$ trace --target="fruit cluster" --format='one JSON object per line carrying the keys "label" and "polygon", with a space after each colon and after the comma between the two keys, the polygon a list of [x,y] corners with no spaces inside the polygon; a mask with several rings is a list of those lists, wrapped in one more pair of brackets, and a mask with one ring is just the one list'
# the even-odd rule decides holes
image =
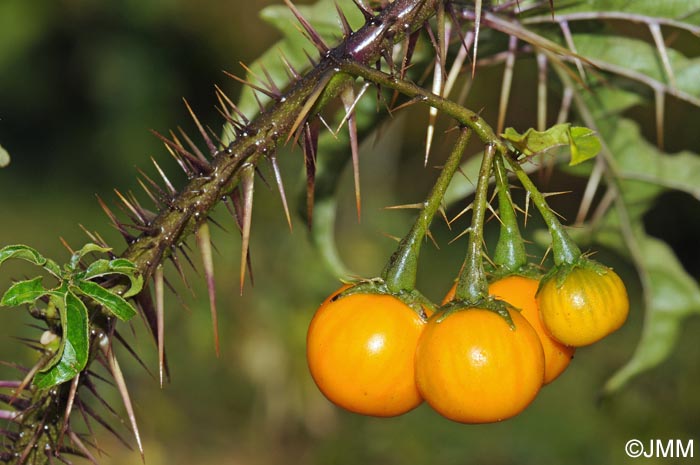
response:
{"label": "fruit cluster", "polygon": [[[437,309],[415,289],[417,263],[421,245],[468,140],[469,132],[464,129],[413,227],[403,239],[379,278],[344,286],[322,304],[311,321],[307,337],[307,358],[312,378],[328,399],[347,410],[367,415],[394,416],[410,411],[424,400],[445,418],[464,423],[486,423],[504,420],[520,413],[533,401],[542,386],[555,380],[567,367],[577,347],[593,344],[622,326],[630,308],[625,287],[618,275],[611,269],[586,257],[567,233],[516,159],[492,145],[485,148],[476,188],[466,258],[455,284]],[[543,276],[529,264],[509,190],[507,165],[527,191],[549,229],[554,267]],[[495,177],[501,229],[489,282],[483,262],[483,234],[491,176]]]}
{"label": "fruit cluster", "polygon": [[[568,366],[576,347],[593,343],[621,327],[628,313],[628,300],[624,286],[614,271],[593,264],[576,267],[559,283],[556,275],[541,283],[530,277],[512,275],[493,282],[488,288],[492,297],[508,303],[506,316],[488,308],[462,308],[448,307],[422,315],[394,296],[359,293],[340,296],[349,286],[344,286],[319,307],[310,325],[307,338],[307,358],[313,379],[327,398],[337,405],[355,413],[383,417],[399,415],[412,410],[424,400],[443,416],[462,423],[483,423],[499,421],[517,415],[533,401],[542,386],[555,380]],[[454,298],[455,287],[446,295],[445,304]]]}

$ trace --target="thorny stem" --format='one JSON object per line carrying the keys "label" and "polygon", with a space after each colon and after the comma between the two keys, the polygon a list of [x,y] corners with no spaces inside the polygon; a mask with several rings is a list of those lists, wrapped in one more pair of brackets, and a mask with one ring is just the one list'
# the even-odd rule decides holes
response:
{"label": "thorny stem", "polygon": [[527,264],[527,257],[524,243],[518,225],[508,183],[507,173],[503,157],[499,155],[494,159],[494,168],[498,195],[499,213],[501,223],[499,239],[494,254],[494,263],[500,268],[509,272],[514,272]]}
{"label": "thorny stem", "polygon": [[392,256],[383,272],[382,277],[390,291],[397,293],[401,291],[410,291],[414,289],[416,280],[418,259],[421,246],[429,229],[431,223],[440,206],[446,191],[454,174],[459,167],[462,156],[469,141],[472,131],[467,128],[462,128],[458,139],[453,150],[448,158],[419,215],[408,234],[402,239],[397,249]]}
{"label": "thorny stem", "polygon": [[554,261],[556,266],[574,263],[582,254],[579,248],[566,231],[554,213],[548,205],[544,196],[536,187],[520,164],[509,155],[506,155],[509,165],[523,186],[529,194],[548,228],[552,239],[552,249]]}
{"label": "thorny stem", "polygon": [[[312,97],[319,98],[332,78],[340,73],[336,63],[346,60],[353,60],[363,64],[371,64],[379,60],[385,50],[421,28],[428,19],[435,14],[437,0],[395,0],[376,16],[367,21],[363,27],[349,35],[339,46],[327,52],[311,70],[291,85],[288,91],[246,127],[245,133],[229,144],[216,151],[207,170],[191,178],[185,187],[170,199],[166,207],[148,224],[149,229],[131,242],[121,256],[133,262],[147,282],[154,272],[173,251],[207,219],[210,212],[224,197],[232,193],[240,179],[239,173],[244,163],[255,164],[279,143],[290,139],[300,116],[300,109],[306,108]],[[39,450],[55,447],[61,426],[59,410],[64,405],[68,390],[65,384],[48,390],[35,390],[31,400],[31,410],[23,413],[26,425],[40,425],[36,431],[30,431],[23,437],[36,442]],[[114,321],[104,323],[104,333],[113,334]],[[15,445],[20,451],[32,446],[21,439]],[[25,462],[25,457],[15,456],[11,463]],[[49,455],[34,458],[36,463],[43,460],[50,461]],[[309,113],[301,117],[313,117],[315,108],[309,108]],[[90,341],[93,347],[99,343],[94,336]],[[342,88],[336,87],[327,93],[341,92]],[[322,95],[326,100],[334,95]]]}
{"label": "thorny stem", "polygon": [[487,204],[488,187],[496,148],[492,143],[485,148],[478,179],[473,206],[472,222],[469,231],[469,237],[467,254],[464,265],[460,273],[455,294],[456,299],[476,304],[488,295],[488,283],[483,265],[482,251],[483,237],[483,229]]}
{"label": "thorny stem", "polygon": [[396,0],[378,15],[352,34],[336,48],[329,51],[311,71],[299,79],[277,103],[262,113],[247,127],[246,136],[238,138],[218,153],[212,162],[211,171],[208,175],[194,177],[189,183],[152,222],[150,232],[143,234],[132,243],[122,255],[136,264],[143,274],[145,279],[149,279],[155,269],[183,239],[194,231],[218,202],[235,188],[236,176],[242,164],[247,162],[254,164],[280,141],[287,140],[299,116],[299,111],[318,90],[317,83],[326,82],[340,71],[335,66],[339,61],[352,60],[365,64],[375,63],[381,56],[382,50],[423,26],[424,22],[434,14],[437,0]]}
{"label": "thorny stem", "polygon": [[461,124],[472,129],[483,142],[494,146],[499,153],[506,153],[507,149],[501,140],[497,137],[492,128],[480,115],[448,99],[439,96],[411,82],[355,62],[344,60],[338,64],[342,71],[397,91],[409,97],[436,108],[454,119]]}

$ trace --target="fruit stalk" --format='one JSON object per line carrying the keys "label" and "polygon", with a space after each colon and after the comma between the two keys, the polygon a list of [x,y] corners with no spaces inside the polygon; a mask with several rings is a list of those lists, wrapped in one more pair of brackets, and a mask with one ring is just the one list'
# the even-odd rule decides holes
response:
{"label": "fruit stalk", "polygon": [[460,164],[464,150],[468,144],[472,131],[468,128],[462,128],[458,139],[427,199],[419,215],[408,234],[401,241],[397,249],[391,257],[382,274],[384,280],[390,292],[410,291],[414,289],[417,275],[417,264],[421,246],[428,231],[433,218],[438,210],[446,191],[453,176]]}
{"label": "fruit stalk", "polygon": [[483,228],[485,220],[485,212],[487,208],[487,202],[488,186],[496,150],[496,145],[488,144],[485,148],[477,184],[473,206],[472,222],[469,231],[469,239],[466,259],[457,283],[456,299],[472,303],[477,303],[488,296],[488,284],[483,265],[482,253],[483,235]]}
{"label": "fruit stalk", "polygon": [[506,167],[501,153],[494,159],[494,166],[501,224],[499,239],[495,251],[493,260],[499,269],[511,273],[516,272],[527,264],[527,259],[525,247],[519,228],[509,188]]}
{"label": "fruit stalk", "polygon": [[513,159],[510,155],[506,155],[509,165],[523,186],[528,192],[540,214],[545,222],[552,238],[552,247],[554,262],[557,266],[574,263],[581,255],[581,251],[565,230],[563,226],[554,213],[548,205],[544,196],[537,188],[524,170],[517,161]]}

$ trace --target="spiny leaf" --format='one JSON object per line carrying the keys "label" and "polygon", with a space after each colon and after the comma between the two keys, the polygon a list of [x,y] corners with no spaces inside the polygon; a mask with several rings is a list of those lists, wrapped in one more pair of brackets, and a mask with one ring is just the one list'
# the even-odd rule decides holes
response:
{"label": "spiny leaf", "polygon": [[41,389],[46,389],[52,386],[63,383],[72,379],[86,366],[89,350],[89,330],[87,309],[81,300],[68,289],[61,305],[57,305],[61,318],[61,325],[63,332],[61,339],[62,355],[58,363],[52,366],[48,366],[34,377],[34,384]]}
{"label": "spiny leaf", "polygon": [[563,145],[568,145],[571,152],[571,158],[570,165],[576,165],[597,155],[601,148],[601,144],[594,131],[584,127],[573,127],[568,123],[562,123],[551,127],[543,132],[531,128],[521,135],[514,128],[507,128],[502,137],[513,145],[519,151],[527,156],[531,156]]}
{"label": "spiny leaf", "polygon": [[133,306],[120,296],[112,292],[93,282],[84,280],[77,281],[77,289],[84,295],[92,299],[122,321],[128,321],[137,313]]}
{"label": "spiny leaf", "polygon": [[42,277],[40,276],[33,279],[14,283],[5,293],[0,301],[0,306],[19,306],[19,305],[32,303],[42,296],[46,295],[47,291],[42,284]]}

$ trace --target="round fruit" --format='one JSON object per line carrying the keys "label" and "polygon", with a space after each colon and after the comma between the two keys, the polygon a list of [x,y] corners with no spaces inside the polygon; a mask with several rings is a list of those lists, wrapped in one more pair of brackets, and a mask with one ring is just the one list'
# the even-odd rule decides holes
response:
{"label": "round fruit", "polygon": [[566,369],[574,354],[575,348],[564,345],[553,339],[545,329],[540,319],[536,298],[539,281],[534,279],[516,275],[512,275],[489,284],[489,294],[507,302],[520,311],[537,333],[544,349],[545,368],[544,384],[548,384],[555,379]]}
{"label": "round fruit", "polygon": [[416,356],[416,379],[420,394],[438,413],[454,421],[465,423],[484,423],[500,421],[517,415],[534,399],[543,383],[544,375],[544,356],[542,346],[536,332],[523,316],[515,311],[510,311],[514,328],[501,316],[491,310],[472,308],[453,312],[446,316],[439,312],[431,317],[419,341]]}
{"label": "round fruit", "polygon": [[542,321],[549,333],[557,340],[566,345],[573,346],[584,346],[596,342],[621,327],[627,318],[629,307],[629,299],[623,282],[612,269],[606,269],[601,266],[576,266],[569,271],[560,283],[556,275],[541,284],[537,296],[537,300]]}
{"label": "round fruit", "polygon": [[368,415],[384,417],[400,415],[413,409],[422,402],[415,383],[415,352],[418,340],[425,324],[421,317],[408,306],[393,296],[369,294],[352,294],[338,299],[327,299],[318,309],[310,324],[307,336],[307,359],[312,377],[323,394],[333,403],[352,412]]}

